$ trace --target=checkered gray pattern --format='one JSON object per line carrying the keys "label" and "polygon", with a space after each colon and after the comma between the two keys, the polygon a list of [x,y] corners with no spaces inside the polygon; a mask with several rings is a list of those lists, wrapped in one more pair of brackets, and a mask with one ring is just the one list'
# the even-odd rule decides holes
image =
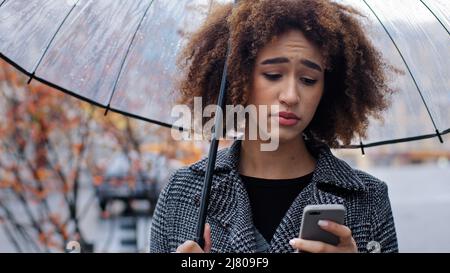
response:
{"label": "checkered gray pattern", "polygon": [[[285,253],[294,251],[289,244],[289,240],[298,236],[304,206],[311,204],[343,204],[347,210],[345,223],[351,230],[360,252],[368,252],[367,246],[370,241],[377,241],[381,246],[381,252],[398,252],[396,233],[386,184],[378,179],[364,172],[353,169],[345,162],[335,157],[327,146],[317,142],[307,141],[307,147],[318,160],[311,183],[296,198],[279,225],[270,243],[269,253]],[[218,152],[210,198],[207,220],[212,229],[212,252],[229,252],[252,253],[258,250],[249,199],[238,172],[241,141],[237,139],[231,146]],[[207,157],[190,166],[182,168],[175,172],[161,194],[153,218],[150,235],[150,252],[173,252],[181,244],[187,240],[192,240],[195,236],[200,199],[207,162]]]}

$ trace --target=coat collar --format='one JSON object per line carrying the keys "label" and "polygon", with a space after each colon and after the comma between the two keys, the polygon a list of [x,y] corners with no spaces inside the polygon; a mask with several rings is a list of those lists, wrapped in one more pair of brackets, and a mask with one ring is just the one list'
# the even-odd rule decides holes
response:
{"label": "coat collar", "polygon": [[[317,141],[305,140],[307,147],[316,158],[317,160],[317,164],[314,171],[313,180],[320,184],[327,184],[345,189],[355,191],[366,191],[367,189],[363,182],[352,168],[345,162],[335,157],[332,153],[330,149],[326,144]],[[234,169],[236,173],[238,173],[240,153],[241,144],[241,140],[237,138],[230,147],[218,151],[216,161],[215,172],[229,172]],[[208,159],[205,158],[190,166],[192,170],[205,173],[207,167]]]}

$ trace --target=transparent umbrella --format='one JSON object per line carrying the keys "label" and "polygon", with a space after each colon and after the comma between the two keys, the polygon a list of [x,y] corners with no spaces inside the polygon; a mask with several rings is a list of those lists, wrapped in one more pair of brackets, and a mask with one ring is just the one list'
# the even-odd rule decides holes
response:
{"label": "transparent umbrella", "polygon": [[364,20],[373,43],[382,53],[384,58],[391,64],[405,72],[404,75],[396,75],[391,84],[398,92],[393,95],[391,107],[384,114],[384,123],[377,120],[371,120],[367,139],[360,139],[360,142],[350,145],[351,148],[361,148],[401,142],[406,142],[435,137],[439,142],[443,142],[442,135],[449,133],[450,121],[450,1],[442,0],[406,0],[392,1],[370,0],[339,0],[340,3],[351,5],[367,16],[369,20]]}
{"label": "transparent umbrella", "polygon": [[[33,79],[40,81],[60,90],[97,105],[132,117],[171,127],[175,120],[170,114],[170,110],[175,103],[177,96],[174,80],[178,72],[175,62],[176,56],[185,41],[185,33],[196,29],[208,13],[213,1],[209,0],[95,0],[0,0],[0,53],[3,58]],[[394,95],[392,107],[385,114],[384,124],[374,119],[369,128],[368,138],[354,141],[352,147],[363,147],[435,137],[439,138],[450,129],[450,33],[450,0],[400,0],[394,1],[372,0],[337,0],[343,3],[352,5],[368,16],[367,28],[374,43],[389,62],[406,72],[392,83],[399,92]]]}
{"label": "transparent umbrella", "polygon": [[[175,60],[178,52],[186,41],[185,34],[196,29],[211,9],[214,0],[18,0],[0,0],[0,57],[30,77],[30,81],[36,80],[101,107],[139,119],[170,127],[175,121],[170,112],[177,99],[174,81],[178,73]],[[399,91],[394,95],[390,109],[385,114],[384,124],[374,119],[370,124],[367,138],[357,140],[346,148],[362,148],[374,146],[432,138],[441,143],[450,131],[450,0],[335,0],[353,6],[366,14],[369,20],[364,21],[373,43],[390,63],[404,71],[404,75],[397,75],[392,84]],[[197,236],[201,238],[208,200],[208,195],[216,157],[218,139],[213,136],[206,175]],[[227,91],[223,83],[218,103],[220,108]]]}

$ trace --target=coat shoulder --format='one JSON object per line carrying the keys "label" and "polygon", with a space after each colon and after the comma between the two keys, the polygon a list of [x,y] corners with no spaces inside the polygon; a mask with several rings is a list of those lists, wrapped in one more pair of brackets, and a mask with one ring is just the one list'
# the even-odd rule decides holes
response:
{"label": "coat shoulder", "polygon": [[[231,153],[231,147],[227,147],[218,150],[216,156],[215,172],[216,171],[229,171],[231,168],[236,167],[232,164],[237,160],[237,156],[236,153]],[[209,159],[209,158],[210,157],[206,156],[205,157],[187,167],[188,168],[193,171],[198,172],[202,172],[202,173],[206,172],[207,167]]]}
{"label": "coat shoulder", "polygon": [[186,166],[176,170],[171,176],[166,186],[172,195],[179,193],[194,191],[201,189],[202,184],[200,179],[198,173],[190,168],[190,166]]}
{"label": "coat shoulder", "polygon": [[[206,156],[196,162],[178,169],[171,175],[165,187],[165,191],[168,198],[167,202],[175,202],[177,203],[183,200],[195,198],[194,197],[203,191],[204,180],[209,158]],[[228,173],[230,169],[229,151],[229,147],[223,148],[217,151],[217,155],[215,167],[213,185],[219,180],[223,180],[224,175]]]}
{"label": "coat shoulder", "polygon": [[364,171],[357,169],[353,169],[353,170],[368,190],[370,192],[387,192],[387,187],[388,189],[387,183],[382,180]]}

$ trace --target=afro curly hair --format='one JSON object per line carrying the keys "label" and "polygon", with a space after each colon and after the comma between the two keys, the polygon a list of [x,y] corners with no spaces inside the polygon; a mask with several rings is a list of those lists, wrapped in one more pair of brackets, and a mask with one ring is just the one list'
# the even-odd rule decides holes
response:
{"label": "afro curly hair", "polygon": [[203,105],[217,104],[222,73],[229,45],[231,46],[228,58],[227,91],[227,105],[247,105],[253,70],[258,52],[275,37],[290,29],[298,29],[320,49],[326,64],[324,92],[313,119],[304,132],[308,136],[325,143],[329,146],[335,148],[340,146],[339,140],[347,146],[355,136],[365,138],[370,116],[382,120],[381,112],[389,106],[389,98],[393,91],[387,84],[387,71],[397,71],[393,67],[384,62],[381,55],[369,40],[359,19],[365,16],[353,8],[327,0],[242,0],[237,4],[216,4],[202,26],[190,36],[187,44],[179,56],[178,64],[182,72],[178,88],[181,93],[180,103],[193,107],[194,97],[202,97]]}

